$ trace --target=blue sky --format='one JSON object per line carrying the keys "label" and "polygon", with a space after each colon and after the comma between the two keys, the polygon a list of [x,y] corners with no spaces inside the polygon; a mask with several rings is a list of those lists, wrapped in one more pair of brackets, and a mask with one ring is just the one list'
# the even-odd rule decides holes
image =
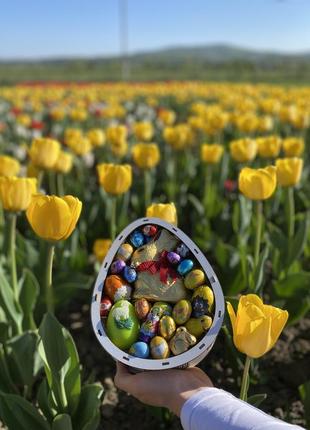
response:
{"label": "blue sky", "polygon": [[[191,45],[221,42],[259,49],[285,51],[310,51],[310,0],[127,0],[129,12],[129,52],[144,51],[168,46]],[[56,56],[85,56],[118,54],[120,49],[118,11],[119,0],[2,0],[0,7],[0,58],[34,58]]]}

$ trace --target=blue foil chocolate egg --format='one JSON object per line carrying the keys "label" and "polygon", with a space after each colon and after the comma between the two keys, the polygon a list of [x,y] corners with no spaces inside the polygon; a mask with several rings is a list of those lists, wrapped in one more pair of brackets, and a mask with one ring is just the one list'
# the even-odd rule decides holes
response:
{"label": "blue foil chocolate egg", "polygon": [[178,266],[177,269],[178,273],[182,276],[186,275],[193,267],[194,264],[192,260],[188,259],[184,259]]}
{"label": "blue foil chocolate egg", "polygon": [[125,261],[121,260],[122,259],[116,259],[111,265],[111,273],[116,274],[120,274],[123,270],[126,265]]}
{"label": "blue foil chocolate egg", "polygon": [[146,343],[141,341],[137,341],[139,342],[136,342],[131,346],[128,353],[136,357],[144,359],[149,357],[150,350],[149,347],[150,346]]}
{"label": "blue foil chocolate egg", "polygon": [[188,256],[190,251],[189,252],[189,248],[183,243],[181,243],[177,246],[176,251],[176,253],[180,255],[183,259],[184,258]]}
{"label": "blue foil chocolate egg", "polygon": [[139,334],[139,340],[140,340],[144,342],[149,343],[152,338],[156,335],[158,329],[160,317],[158,315],[154,315],[150,312],[148,315],[146,320],[141,326]]}
{"label": "blue foil chocolate egg", "polygon": [[180,262],[181,258],[181,256],[175,252],[171,252],[173,251],[167,253],[167,257],[166,257],[170,264],[178,264]]}
{"label": "blue foil chocolate egg", "polygon": [[134,247],[138,248],[144,244],[145,240],[144,236],[140,231],[136,230],[130,236],[130,241]]}
{"label": "blue foil chocolate egg", "polygon": [[128,282],[131,283],[135,282],[136,278],[137,278],[137,274],[135,269],[131,267],[127,266],[125,266],[123,271],[123,275],[124,279]]}

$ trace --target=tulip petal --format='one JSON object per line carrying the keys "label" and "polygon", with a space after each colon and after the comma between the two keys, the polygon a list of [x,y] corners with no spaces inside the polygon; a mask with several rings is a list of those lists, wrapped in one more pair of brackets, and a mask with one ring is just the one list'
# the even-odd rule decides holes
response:
{"label": "tulip petal", "polygon": [[66,233],[63,239],[67,239],[71,234],[74,229],[79,218],[81,213],[82,207],[82,203],[79,199],[74,197],[70,195],[67,195],[62,198],[67,204],[69,207],[71,214],[71,221],[69,225]]}
{"label": "tulip petal", "polygon": [[227,306],[227,309],[230,319],[233,330],[233,332],[235,332],[236,322],[236,315],[233,307],[230,302],[226,302]]}

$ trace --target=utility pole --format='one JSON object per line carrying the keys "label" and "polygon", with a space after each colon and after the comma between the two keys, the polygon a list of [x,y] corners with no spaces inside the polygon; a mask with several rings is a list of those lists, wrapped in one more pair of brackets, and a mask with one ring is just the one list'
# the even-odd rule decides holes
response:
{"label": "utility pole", "polygon": [[130,76],[130,64],[128,54],[128,0],[119,0],[119,29],[120,45],[121,67],[121,76],[123,81],[129,80]]}

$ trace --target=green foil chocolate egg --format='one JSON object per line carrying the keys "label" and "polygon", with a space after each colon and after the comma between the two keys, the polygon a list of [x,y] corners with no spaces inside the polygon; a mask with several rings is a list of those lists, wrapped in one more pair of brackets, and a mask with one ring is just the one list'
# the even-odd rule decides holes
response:
{"label": "green foil chocolate egg", "polygon": [[166,315],[162,317],[159,323],[159,330],[160,334],[164,339],[169,340],[173,335],[176,329],[176,325],[175,322],[172,317]]}
{"label": "green foil chocolate egg", "polygon": [[185,276],[184,282],[185,286],[185,287],[189,289],[193,289],[203,284],[205,280],[205,275],[203,271],[199,269],[195,269],[191,271]]}
{"label": "green foil chocolate egg", "polygon": [[192,308],[191,303],[189,300],[183,299],[176,303],[176,304],[173,309],[172,314],[172,316],[177,325],[181,325],[186,323],[190,317],[191,316]]}
{"label": "green foil chocolate egg", "polygon": [[119,348],[123,350],[129,349],[131,345],[137,341],[139,332],[139,322],[135,312],[135,308],[131,303],[126,300],[120,300],[114,304],[109,313],[106,325],[106,329],[108,336],[113,343]]}
{"label": "green foil chocolate egg", "polygon": [[156,336],[151,340],[150,345],[150,349],[152,358],[157,359],[163,359],[169,357],[169,348],[168,344],[164,338],[160,336]]}

